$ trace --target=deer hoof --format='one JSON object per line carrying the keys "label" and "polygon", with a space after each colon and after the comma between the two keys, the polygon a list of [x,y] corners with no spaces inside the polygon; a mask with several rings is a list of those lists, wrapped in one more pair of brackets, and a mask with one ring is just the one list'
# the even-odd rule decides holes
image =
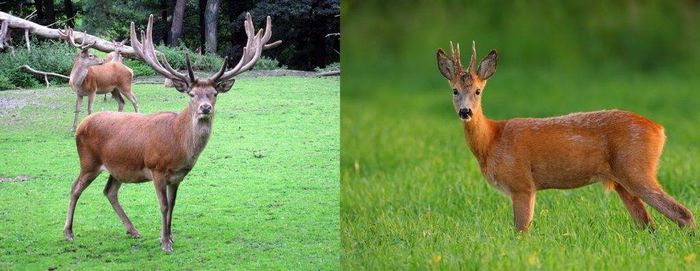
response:
{"label": "deer hoof", "polygon": [[65,233],[64,231],[65,236],[68,241],[72,241],[74,240],[74,236],[73,236],[72,232],[66,231]]}
{"label": "deer hoof", "polygon": [[131,231],[127,231],[127,234],[133,238],[139,238],[141,237],[140,233],[136,230],[135,229]]}
{"label": "deer hoof", "polygon": [[169,241],[167,242],[161,243],[161,247],[164,251],[168,253],[172,253],[173,252],[172,245]]}

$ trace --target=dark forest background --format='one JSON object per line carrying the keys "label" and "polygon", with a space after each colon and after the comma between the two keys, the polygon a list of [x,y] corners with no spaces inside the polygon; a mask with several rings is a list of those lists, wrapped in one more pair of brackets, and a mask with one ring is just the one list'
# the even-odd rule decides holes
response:
{"label": "dark forest background", "polygon": [[[263,27],[265,16],[272,16],[273,34],[272,40],[284,40],[282,46],[266,51],[264,56],[274,59],[290,69],[313,70],[339,61],[339,40],[337,36],[326,35],[339,32],[339,0],[292,0],[285,1],[265,0],[261,1],[247,0],[236,1],[208,0],[141,0],[137,1],[119,0],[22,0],[0,1],[0,10],[45,25],[52,25],[53,29],[68,26],[108,39],[124,39],[128,37],[128,28],[131,21],[140,26],[145,26],[149,14],[154,14],[154,38],[157,43],[171,47],[186,47],[192,51],[213,54],[220,56],[229,55],[237,61],[246,38],[243,28],[244,13],[250,12],[257,27]],[[19,48],[22,42],[21,31],[16,31],[14,41]]]}

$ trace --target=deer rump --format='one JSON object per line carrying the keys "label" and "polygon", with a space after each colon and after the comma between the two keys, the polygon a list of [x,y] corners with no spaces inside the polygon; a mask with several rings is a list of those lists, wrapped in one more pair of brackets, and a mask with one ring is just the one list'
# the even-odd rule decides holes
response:
{"label": "deer rump", "polygon": [[[617,110],[577,113],[551,118],[518,118],[505,121],[502,129],[494,144],[493,154],[482,166],[485,176],[489,182],[504,192],[508,193],[496,180],[508,180],[516,184],[519,178],[533,180],[537,190],[553,188],[558,189],[567,189],[581,187],[596,181],[610,181],[625,177],[614,175],[627,173],[630,164],[638,165],[639,170],[656,166],[663,147],[665,137],[663,127],[635,113]],[[532,176],[518,176],[524,172]],[[525,157],[529,159],[517,159]]]}
{"label": "deer rump", "polygon": [[[116,114],[112,112],[101,112],[92,115],[81,122],[76,132],[76,143],[82,170],[105,170],[120,182],[133,183],[145,182],[153,179],[151,170],[170,173],[169,183],[180,182],[192,168],[198,157],[198,153],[191,153],[187,143],[192,141],[185,137],[184,133],[178,133],[178,129],[192,129],[188,127],[178,127],[177,122],[178,113],[167,112],[145,115],[134,113],[126,113]],[[202,144],[206,144],[208,132],[201,139]]]}

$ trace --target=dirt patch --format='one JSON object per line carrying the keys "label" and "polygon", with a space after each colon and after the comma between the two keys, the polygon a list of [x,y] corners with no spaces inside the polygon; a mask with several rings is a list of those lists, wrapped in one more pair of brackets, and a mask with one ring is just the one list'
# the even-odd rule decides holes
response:
{"label": "dirt patch", "polygon": [[20,109],[25,106],[27,105],[27,101],[23,99],[19,99],[7,98],[0,97],[0,108],[5,109]]}
{"label": "dirt patch", "polygon": [[4,177],[0,176],[0,183],[11,182],[23,182],[31,180],[32,177],[24,175],[19,175],[21,176],[9,177]]}

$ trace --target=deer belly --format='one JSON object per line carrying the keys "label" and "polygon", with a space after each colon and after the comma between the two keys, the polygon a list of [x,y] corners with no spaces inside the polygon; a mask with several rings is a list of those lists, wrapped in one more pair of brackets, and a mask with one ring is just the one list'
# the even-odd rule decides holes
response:
{"label": "deer belly", "polygon": [[108,173],[112,176],[121,182],[128,182],[132,183],[143,182],[148,181],[153,179],[151,170],[147,168],[137,169],[133,169],[122,167],[116,166],[104,165],[100,168]]}
{"label": "deer belly", "polygon": [[583,156],[571,155],[564,154],[557,157],[555,156],[550,159],[535,161],[530,165],[532,177],[538,189],[545,189],[550,188],[563,189],[576,188],[590,184],[607,175],[610,169],[607,159],[602,155],[594,152],[590,152]]}

